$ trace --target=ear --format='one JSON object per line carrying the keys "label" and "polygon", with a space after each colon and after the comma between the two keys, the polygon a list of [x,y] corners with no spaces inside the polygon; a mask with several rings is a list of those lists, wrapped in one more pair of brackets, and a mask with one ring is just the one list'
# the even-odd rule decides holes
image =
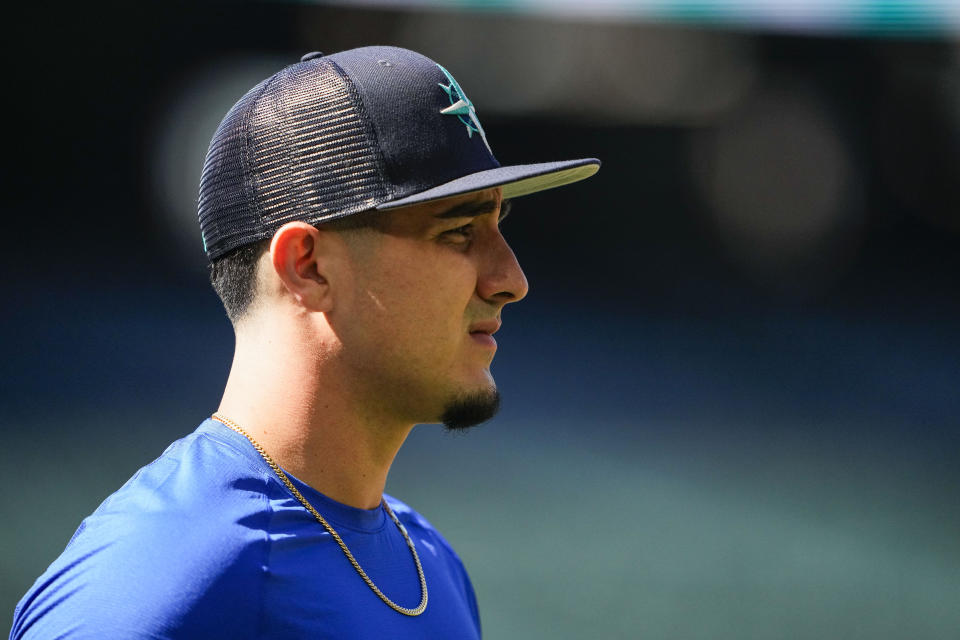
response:
{"label": "ear", "polygon": [[322,312],[329,311],[332,304],[327,269],[329,235],[304,222],[294,221],[281,226],[273,236],[270,248],[270,257],[273,268],[279,279],[297,302],[308,310]]}

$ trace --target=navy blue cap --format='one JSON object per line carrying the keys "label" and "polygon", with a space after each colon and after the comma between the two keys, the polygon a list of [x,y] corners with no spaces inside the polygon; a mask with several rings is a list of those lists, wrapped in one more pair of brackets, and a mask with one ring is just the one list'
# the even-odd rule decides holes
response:
{"label": "navy blue cap", "polygon": [[371,209],[385,210],[501,186],[507,199],[566,184],[592,176],[601,164],[594,158],[502,167],[494,156],[475,107],[450,71],[419,53],[395,47],[375,46],[326,55],[314,51],[253,88],[228,113],[211,141],[200,183],[199,218],[206,252],[211,261],[240,246],[271,237],[282,224],[295,219],[317,224]]}

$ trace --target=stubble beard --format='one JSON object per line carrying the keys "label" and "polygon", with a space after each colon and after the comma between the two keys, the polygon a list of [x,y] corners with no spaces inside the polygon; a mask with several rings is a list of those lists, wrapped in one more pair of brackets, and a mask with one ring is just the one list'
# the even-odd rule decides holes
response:
{"label": "stubble beard", "polygon": [[441,417],[441,421],[448,431],[461,432],[489,420],[498,412],[500,405],[500,393],[493,384],[486,388],[458,395],[448,402]]}

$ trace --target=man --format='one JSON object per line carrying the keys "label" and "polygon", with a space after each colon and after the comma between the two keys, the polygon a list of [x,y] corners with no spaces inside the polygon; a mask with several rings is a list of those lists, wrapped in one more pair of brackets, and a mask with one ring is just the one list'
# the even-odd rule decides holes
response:
{"label": "man", "polygon": [[459,430],[491,418],[499,399],[490,371],[503,306],[524,298],[528,283],[498,227],[511,198],[589,177],[600,165],[592,159],[501,168],[494,158],[473,105],[448,71],[418,53],[390,47],[368,47],[330,55],[310,54],[253,88],[228,113],[211,142],[200,185],[199,219],[214,286],[237,333],[234,361],[218,411],[192,434],[176,442],[85,519],[63,553],[37,581],[16,609],[12,638],[479,638],[479,614],[470,581],[457,555],[424,517],[382,492],[391,463],[414,424],[440,422]]}

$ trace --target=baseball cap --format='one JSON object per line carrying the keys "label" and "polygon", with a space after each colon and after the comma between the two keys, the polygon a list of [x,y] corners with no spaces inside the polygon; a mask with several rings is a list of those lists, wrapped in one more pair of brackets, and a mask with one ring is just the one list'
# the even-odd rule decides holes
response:
{"label": "baseball cap", "polygon": [[400,47],[370,46],[327,55],[314,51],[250,89],[227,113],[212,139],[201,176],[198,213],[205,252],[211,261],[241,246],[269,238],[279,227],[293,219],[318,224],[367,210],[386,210],[501,186],[504,198],[514,198],[587,178],[599,170],[600,162],[594,158],[503,166],[495,159],[474,105],[449,71],[423,55]]}

